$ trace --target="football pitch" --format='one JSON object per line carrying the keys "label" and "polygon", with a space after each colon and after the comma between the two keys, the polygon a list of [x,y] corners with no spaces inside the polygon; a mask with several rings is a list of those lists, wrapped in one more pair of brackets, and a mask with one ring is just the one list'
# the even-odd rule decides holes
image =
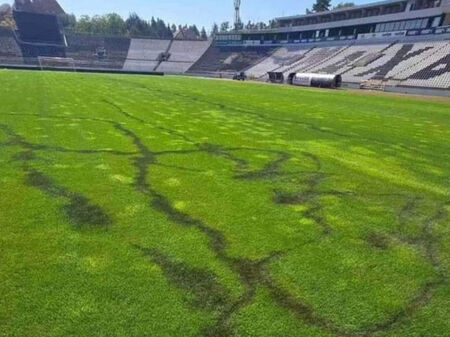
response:
{"label": "football pitch", "polygon": [[0,336],[41,337],[51,336],[218,337],[450,337],[450,218],[450,102],[402,97],[187,78],[7,71],[0,71]]}

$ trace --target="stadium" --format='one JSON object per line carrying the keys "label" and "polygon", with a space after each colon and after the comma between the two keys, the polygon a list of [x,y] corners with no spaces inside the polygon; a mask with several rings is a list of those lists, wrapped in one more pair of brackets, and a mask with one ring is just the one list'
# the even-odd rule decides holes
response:
{"label": "stadium", "polygon": [[66,10],[55,0],[15,0],[13,5],[0,8],[0,336],[271,337],[450,337],[450,0],[389,0],[272,18],[270,25],[256,28],[241,24],[240,0],[233,1],[234,26],[204,38],[183,27],[167,31],[163,22],[160,36],[132,34],[94,34],[68,28]]}

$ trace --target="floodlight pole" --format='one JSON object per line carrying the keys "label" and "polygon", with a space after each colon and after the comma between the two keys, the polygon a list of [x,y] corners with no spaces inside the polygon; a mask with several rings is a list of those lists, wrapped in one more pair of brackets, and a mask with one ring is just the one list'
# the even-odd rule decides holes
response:
{"label": "floodlight pole", "polygon": [[240,16],[240,12],[241,0],[234,0],[235,15],[234,20],[234,26],[236,30],[238,30],[242,28],[242,24]]}

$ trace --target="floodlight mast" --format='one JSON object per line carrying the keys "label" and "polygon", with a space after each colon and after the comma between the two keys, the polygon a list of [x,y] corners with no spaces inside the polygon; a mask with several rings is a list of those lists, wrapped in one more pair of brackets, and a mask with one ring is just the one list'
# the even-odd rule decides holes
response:
{"label": "floodlight mast", "polygon": [[235,15],[234,22],[234,28],[237,30],[242,29],[242,24],[240,16],[240,12],[241,0],[234,0]]}

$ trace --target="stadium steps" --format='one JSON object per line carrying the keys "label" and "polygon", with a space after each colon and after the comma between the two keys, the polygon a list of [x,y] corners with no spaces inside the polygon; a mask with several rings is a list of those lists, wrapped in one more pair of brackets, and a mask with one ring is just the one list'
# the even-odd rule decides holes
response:
{"label": "stadium steps", "polygon": [[[316,48],[315,50],[317,51],[316,55],[318,59],[317,61],[312,60],[312,62],[308,64],[302,65],[302,60],[294,67],[292,67],[288,70],[283,72],[286,74],[292,71],[297,73],[300,72],[309,72],[307,71],[313,69],[316,67],[326,62],[332,58],[336,56],[342,51],[348,48],[348,46],[347,46],[343,48],[336,47],[332,47]],[[331,55],[321,58],[324,54],[328,53],[328,49],[332,50],[332,48],[339,48],[336,50],[332,51]]]}
{"label": "stadium steps", "polygon": [[[161,64],[164,60],[162,57],[159,57],[157,61],[157,63],[153,69],[153,71],[157,71]],[[171,39],[165,51],[164,50],[164,55],[169,55],[169,52],[172,46],[174,39]],[[170,56],[169,57],[170,59]]]}
{"label": "stadium steps", "polygon": [[303,72],[307,72],[317,67],[319,67],[327,62],[332,59],[338,56],[343,53],[351,47],[354,45],[352,44],[350,44],[339,50],[335,53],[333,54],[329,57],[321,61],[302,70]]}
{"label": "stadium steps", "polygon": [[360,89],[370,90],[385,91],[386,82],[385,80],[377,79],[371,79],[369,80],[363,81],[360,85]]}
{"label": "stadium steps", "polygon": [[11,64],[23,64],[23,55],[19,45],[18,40],[14,31],[6,28],[0,27],[0,63]]}
{"label": "stadium steps", "polygon": [[274,50],[270,52],[270,55],[257,61],[256,63],[248,65],[247,67],[242,70],[243,71],[245,72],[263,62],[267,59],[274,56],[273,55],[278,51],[282,48],[275,48]]}
{"label": "stadium steps", "polygon": [[[282,69],[283,69],[282,72],[285,73],[289,72],[301,63],[309,54],[317,49],[317,47],[312,47],[311,49],[307,50],[304,54],[300,55],[299,59],[296,60],[290,65],[286,68],[285,69],[285,65],[280,66],[270,71],[272,72],[276,72],[281,70]],[[267,74],[263,75],[266,76],[267,76]]]}
{"label": "stadium steps", "polygon": [[[308,50],[302,54],[297,58],[293,58],[293,60],[290,66],[294,66],[294,64],[297,64],[312,51],[315,47],[312,47],[312,48]],[[271,72],[276,72],[285,67],[287,66],[285,65],[281,65],[277,67],[270,70],[268,71]],[[258,79],[258,80],[262,80],[263,79],[268,80],[268,72],[264,73],[266,74],[261,75]],[[284,71],[283,72],[284,74]]]}
{"label": "stadium steps", "polygon": [[[248,68],[267,58],[268,53],[274,48],[262,49],[259,47],[254,48],[246,47],[248,48],[225,47],[221,48],[214,43],[212,43],[202,56],[195,62],[189,70],[188,73],[195,74],[208,74],[212,72],[216,72],[220,73],[227,72],[238,72]],[[226,60],[234,56],[236,56],[232,62],[226,63]]]}

